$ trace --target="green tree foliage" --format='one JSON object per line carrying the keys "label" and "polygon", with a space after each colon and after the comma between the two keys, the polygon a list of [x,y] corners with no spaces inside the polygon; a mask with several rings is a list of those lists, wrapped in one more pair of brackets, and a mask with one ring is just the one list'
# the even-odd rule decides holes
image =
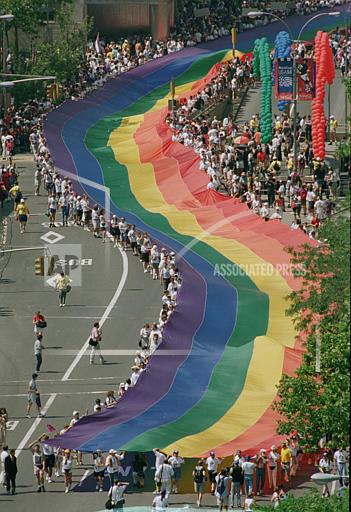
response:
{"label": "green tree foliage", "polygon": [[[279,512],[349,512],[349,496],[347,491],[341,499],[336,494],[327,499],[323,498],[316,492],[312,492],[302,497],[296,498],[290,496],[281,502],[278,509]],[[273,509],[270,507],[259,507],[254,510],[266,512]]]}
{"label": "green tree foliage", "polygon": [[[278,423],[278,433],[287,434],[296,429],[304,439],[307,448],[315,449],[320,439],[328,434],[333,446],[349,444],[349,412],[350,408],[349,389],[350,385],[349,368],[350,347],[349,342],[350,284],[350,272],[349,249],[350,243],[350,222],[348,217],[336,215],[335,219],[326,222],[319,232],[319,239],[325,240],[323,245],[316,246],[306,245],[299,250],[290,250],[293,264],[305,269],[301,290],[292,292],[290,296],[291,303],[288,313],[293,317],[299,331],[303,330],[305,350],[301,365],[293,376],[283,375],[278,388],[278,399],[274,406],[280,416]],[[317,346],[320,346],[320,373],[316,373]]]}
{"label": "green tree foliage", "polygon": [[14,14],[14,21],[5,24],[6,29],[14,28],[15,34],[15,51],[17,55],[19,51],[19,38],[18,31],[21,30],[26,34],[36,38],[43,18],[43,5],[41,1],[37,0],[0,0],[0,12],[4,14]]}
{"label": "green tree foliage", "polygon": [[[60,7],[53,11],[53,17],[59,29],[60,34],[52,43],[46,42],[42,42],[37,38],[31,48],[20,48],[15,59],[15,72],[20,74],[33,75],[45,75],[56,76],[57,82],[74,82],[77,76],[78,71],[84,60],[85,46],[92,23],[90,19],[78,26],[73,23],[73,9],[69,0],[60,4]],[[18,84],[13,90],[15,103],[20,103],[33,98],[40,98],[45,96],[46,92],[46,84],[40,81]],[[37,28],[40,21],[37,16],[35,23]],[[51,9],[56,2],[51,0],[50,3]]]}

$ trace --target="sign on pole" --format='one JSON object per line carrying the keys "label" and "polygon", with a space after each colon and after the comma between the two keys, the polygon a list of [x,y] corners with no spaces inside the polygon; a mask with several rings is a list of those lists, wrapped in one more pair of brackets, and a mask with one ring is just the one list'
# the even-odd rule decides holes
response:
{"label": "sign on pole", "polygon": [[292,59],[275,59],[275,78],[276,98],[279,100],[291,101],[293,98],[293,63]]}
{"label": "sign on pole", "polygon": [[313,58],[304,58],[300,57],[297,61],[296,66],[297,92],[297,99],[304,101],[309,101],[313,99],[315,95],[315,64]]}
{"label": "sign on pole", "polygon": [[170,83],[170,93],[172,100],[174,100],[175,94],[175,85],[173,80],[171,80]]}

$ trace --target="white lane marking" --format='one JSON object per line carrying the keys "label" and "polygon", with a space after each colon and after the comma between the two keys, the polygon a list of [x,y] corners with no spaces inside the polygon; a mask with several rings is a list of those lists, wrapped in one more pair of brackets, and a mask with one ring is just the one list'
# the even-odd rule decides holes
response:
{"label": "white lane marking", "polygon": [[[80,350],[77,354],[77,350],[63,349],[55,349],[45,348],[45,354],[58,356],[77,355],[81,357],[85,356],[89,356],[91,351],[91,347],[87,347],[84,351]],[[133,356],[136,354],[136,350],[122,349],[101,349],[100,351],[101,355]],[[154,352],[151,357],[161,357],[165,356],[174,355],[178,356],[187,354],[189,351],[175,349],[173,350],[163,349],[160,353]],[[195,355],[207,357],[209,356],[206,352],[199,350]]]}
{"label": "white lane marking", "polygon": [[[116,291],[99,322],[101,328],[109,316],[112,310],[119,298],[121,294],[128,276],[128,259],[124,251],[120,250],[122,258],[123,266],[122,276],[120,282]],[[71,364],[62,378],[62,381],[67,381],[75,368],[89,347],[89,342],[90,336],[89,336],[79,352],[74,359]]]}
{"label": "white lane marking", "polygon": [[[46,319],[96,319],[96,316],[45,316]],[[32,318],[32,316],[28,316],[22,316],[22,318]],[[112,317],[108,317],[108,319],[114,318]]]}
{"label": "white lane marking", "polygon": [[[98,391],[87,391],[67,392],[58,392],[54,394],[56,398],[56,396],[64,396],[79,395],[100,394],[106,393],[109,390],[100,390]],[[24,397],[28,396],[27,393],[20,393],[18,394],[0,394],[0,398],[19,397]],[[48,393],[40,393],[41,396],[52,396],[52,394]],[[47,408],[47,405],[44,406]]]}
{"label": "white lane marking", "polygon": [[0,252],[3,254],[7,253],[20,252],[32,250],[43,250],[47,248],[44,246],[39,246],[37,247],[26,247],[11,249],[1,250]]}
{"label": "white lane marking", "polygon": [[[15,453],[17,459],[25,447],[31,437],[42,420],[42,419],[43,418],[39,417],[35,419],[35,420],[19,444]],[[54,401],[56,397],[56,393],[52,393],[49,397],[46,403],[42,409],[42,412],[45,414]]]}
{"label": "white lane marking", "polygon": [[78,487],[80,487],[84,481],[88,476],[91,472],[91,470],[86,470],[81,479],[78,485]]}
{"label": "white lane marking", "polygon": [[52,244],[54,244],[64,239],[65,238],[64,236],[53,231],[50,231],[40,237],[40,239],[47,243]]}
{"label": "white lane marking", "polygon": [[[67,379],[70,381],[83,381],[85,382],[91,380],[107,380],[116,379],[116,376],[113,376],[109,377],[97,377],[77,378],[73,378]],[[28,380],[11,380],[13,381],[8,381],[1,383],[0,382],[0,387],[3,385],[11,384],[24,383],[28,383]],[[43,382],[56,383],[62,383],[62,379],[37,379],[38,384],[39,383]]]}
{"label": "white lane marking", "polygon": [[19,422],[20,421],[16,421],[12,420],[6,423],[6,429],[9,431],[14,431],[17,426]]}

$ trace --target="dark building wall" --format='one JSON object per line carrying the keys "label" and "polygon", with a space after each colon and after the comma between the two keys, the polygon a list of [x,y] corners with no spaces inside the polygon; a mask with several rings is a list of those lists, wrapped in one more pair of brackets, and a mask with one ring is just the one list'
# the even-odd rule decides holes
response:
{"label": "dark building wall", "polygon": [[134,33],[139,31],[151,33],[155,39],[164,39],[169,33],[169,28],[174,22],[174,0],[131,0],[99,1],[89,0],[87,3],[87,15],[94,18],[94,28],[102,34],[109,36],[118,36],[119,34]]}

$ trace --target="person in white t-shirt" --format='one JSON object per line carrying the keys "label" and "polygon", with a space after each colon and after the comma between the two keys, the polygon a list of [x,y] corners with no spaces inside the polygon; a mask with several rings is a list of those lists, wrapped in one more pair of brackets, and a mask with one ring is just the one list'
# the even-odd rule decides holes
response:
{"label": "person in white t-shirt", "polygon": [[246,496],[249,496],[250,492],[254,491],[253,490],[254,472],[256,465],[254,462],[251,462],[251,458],[248,454],[245,459],[245,461],[242,465],[242,469],[244,474],[244,480],[245,492]]}
{"label": "person in white t-shirt", "polygon": [[337,471],[340,477],[340,485],[344,487],[344,477],[346,477],[348,473],[348,454],[341,446],[334,454],[334,459],[336,466]]}
{"label": "person in white t-shirt", "polygon": [[64,449],[64,455],[62,461],[62,472],[64,476],[65,488],[65,493],[68,493],[71,487],[72,479],[72,465],[73,463],[70,450],[66,449],[65,451]]}
{"label": "person in white t-shirt", "polygon": [[172,467],[174,472],[173,487],[172,491],[175,493],[178,493],[178,482],[180,481],[181,477],[181,467],[184,463],[184,459],[183,458],[179,456],[179,454],[178,450],[174,450],[172,455],[169,459],[169,463],[170,463]]}
{"label": "person in white t-shirt", "polygon": [[157,512],[163,512],[168,506],[168,504],[166,496],[166,492],[164,489],[160,494],[156,495],[153,500],[152,507],[156,509],[154,510]]}
{"label": "person in white t-shirt", "polygon": [[5,472],[4,465],[5,467],[5,460],[9,455],[8,446],[6,445],[4,445],[0,454],[1,471],[0,478],[0,484],[5,485],[6,485]]}
{"label": "person in white t-shirt", "polygon": [[161,492],[164,491],[167,499],[171,492],[172,488],[172,480],[174,476],[174,471],[171,465],[169,463],[167,458],[162,465],[161,464],[155,473],[155,477],[158,487]]}
{"label": "person in white t-shirt", "polygon": [[211,451],[209,456],[206,460],[209,478],[211,485],[211,494],[214,495],[215,491],[216,483],[216,479],[218,467],[221,463],[223,460],[216,457],[214,451]]}
{"label": "person in white t-shirt", "polygon": [[[324,452],[323,455],[322,459],[320,459],[319,464],[319,469],[322,473],[326,473],[327,474],[331,472],[332,467],[332,463],[329,457],[328,456],[328,452]],[[329,497],[330,495],[328,484],[324,484],[322,488],[322,496],[325,497]]]}
{"label": "person in white t-shirt", "polygon": [[123,497],[125,491],[129,484],[128,482],[121,482],[117,480],[115,480],[109,491],[108,495],[111,501],[112,507],[113,509],[118,508],[123,508],[123,505],[125,501]]}
{"label": "person in white t-shirt", "polygon": [[269,487],[275,489],[277,486],[277,463],[280,458],[280,455],[275,445],[271,445],[271,450],[268,456],[268,460],[267,464],[268,474]]}
{"label": "person in white t-shirt", "polygon": [[155,456],[155,480],[156,488],[154,492],[154,494],[156,494],[160,491],[158,491],[156,481],[157,483],[156,474],[157,472],[159,468],[160,468],[167,458],[167,455],[159,449],[154,447],[153,452]]}
{"label": "person in white t-shirt", "polygon": [[124,459],[124,451],[119,454],[114,449],[110,449],[105,463],[107,472],[110,479],[110,483],[111,487],[115,484],[114,483],[117,479],[118,473],[122,472],[121,471],[121,466],[120,462]]}

